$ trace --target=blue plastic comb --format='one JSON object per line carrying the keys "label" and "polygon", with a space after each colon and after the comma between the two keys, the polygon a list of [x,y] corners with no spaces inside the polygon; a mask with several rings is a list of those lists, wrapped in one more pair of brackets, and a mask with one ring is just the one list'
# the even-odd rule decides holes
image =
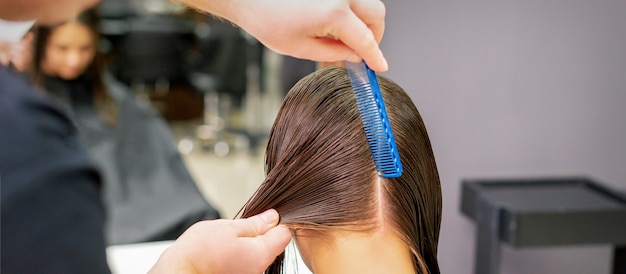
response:
{"label": "blue plastic comb", "polygon": [[392,178],[399,177],[402,173],[402,166],[385,106],[376,76],[375,72],[368,67],[365,62],[356,63],[345,61],[346,67],[354,93],[368,142],[379,176],[387,178]]}

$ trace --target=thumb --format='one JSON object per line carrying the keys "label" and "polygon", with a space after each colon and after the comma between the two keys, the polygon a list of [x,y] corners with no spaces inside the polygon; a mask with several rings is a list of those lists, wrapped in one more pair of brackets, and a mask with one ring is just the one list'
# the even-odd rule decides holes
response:
{"label": "thumb", "polygon": [[250,217],[243,219],[236,220],[233,224],[237,231],[237,237],[255,237],[264,234],[277,225],[279,220],[279,215],[277,211],[273,209],[270,209],[260,214]]}

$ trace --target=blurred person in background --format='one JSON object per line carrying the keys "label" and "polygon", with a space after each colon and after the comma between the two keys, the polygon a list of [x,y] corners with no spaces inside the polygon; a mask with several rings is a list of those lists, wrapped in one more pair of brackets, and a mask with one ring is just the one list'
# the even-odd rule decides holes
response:
{"label": "blurred person in background", "polygon": [[80,137],[103,177],[103,198],[107,214],[106,238],[108,244],[120,244],[164,240],[174,240],[196,221],[219,218],[218,212],[206,201],[197,187],[176,148],[174,139],[167,125],[158,112],[139,99],[126,87],[104,71],[100,54],[97,49],[99,38],[97,13],[93,9],[89,9],[66,23],[53,26],[38,26],[35,30],[36,36],[32,75],[34,81],[65,113],[74,122]]}

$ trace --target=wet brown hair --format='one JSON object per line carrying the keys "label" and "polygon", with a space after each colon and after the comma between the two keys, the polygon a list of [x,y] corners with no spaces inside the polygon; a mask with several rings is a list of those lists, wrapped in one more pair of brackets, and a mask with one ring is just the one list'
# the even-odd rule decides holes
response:
{"label": "wet brown hair", "polygon": [[[295,230],[304,229],[322,233],[335,229],[368,230],[375,228],[381,218],[392,226],[400,238],[407,243],[413,255],[413,262],[416,273],[439,273],[437,258],[437,247],[441,217],[442,198],[437,168],[425,126],[415,106],[401,87],[384,77],[379,77],[379,82],[390,120],[404,170],[401,177],[392,179],[378,177],[367,142],[347,73],[343,68],[331,67],[314,72],[301,80],[290,90],[283,103],[272,128],[266,152],[266,178],[240,212],[241,217],[249,217],[272,207],[281,214],[281,223]],[[284,256],[283,252],[265,273],[281,273]]]}
{"label": "wet brown hair", "polygon": [[[117,121],[117,106],[115,100],[108,92],[103,79],[104,66],[101,53],[97,52],[94,56],[94,60],[89,64],[84,73],[91,79],[93,93],[94,103],[101,117],[107,125],[114,126]],[[43,62],[46,57],[46,48],[50,38],[56,28],[64,24],[60,24],[55,26],[37,26],[35,29],[35,36],[33,60],[33,67],[31,68],[33,81],[42,88],[44,84],[44,73],[42,67]],[[92,33],[96,49],[100,38],[99,23],[99,15],[95,9],[88,9],[81,13],[74,19],[70,22],[77,22],[87,27]]]}

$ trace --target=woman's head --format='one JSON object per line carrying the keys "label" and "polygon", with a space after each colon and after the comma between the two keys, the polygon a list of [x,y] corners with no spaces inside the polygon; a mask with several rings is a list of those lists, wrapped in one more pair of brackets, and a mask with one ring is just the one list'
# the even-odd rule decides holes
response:
{"label": "woman's head", "polygon": [[46,79],[50,77],[65,80],[75,80],[84,75],[83,79],[90,86],[85,90],[92,93],[95,105],[106,124],[113,126],[117,123],[117,105],[112,96],[108,93],[102,76],[104,69],[100,55],[97,50],[97,45],[100,37],[98,25],[99,18],[94,8],[83,12],[70,21],[54,26],[38,26],[35,31],[35,44],[33,57],[32,79],[42,88],[46,89]]}
{"label": "woman's head", "polygon": [[97,43],[99,39],[97,24],[97,18],[92,10],[81,13],[78,17],[65,23],[51,27],[47,26],[42,26],[37,29],[37,37],[35,45],[35,71],[41,71],[44,75],[55,76],[67,80],[71,80],[75,79],[87,71],[91,70],[95,73],[97,70],[94,60],[97,52]]}
{"label": "woman's head", "polygon": [[[272,128],[266,154],[266,179],[242,210],[242,216],[246,217],[274,207],[281,215],[281,223],[291,227],[305,262],[316,273],[328,273],[325,269],[358,272],[366,270],[372,273],[384,268],[390,273],[396,272],[439,273],[436,254],[441,216],[441,194],[437,170],[431,147],[423,121],[411,100],[399,86],[383,77],[378,77],[404,170],[402,177],[390,179],[378,178],[346,71],[340,68],[328,68],[313,73],[299,81],[291,90],[285,99]],[[275,264],[271,271],[281,268]]]}

